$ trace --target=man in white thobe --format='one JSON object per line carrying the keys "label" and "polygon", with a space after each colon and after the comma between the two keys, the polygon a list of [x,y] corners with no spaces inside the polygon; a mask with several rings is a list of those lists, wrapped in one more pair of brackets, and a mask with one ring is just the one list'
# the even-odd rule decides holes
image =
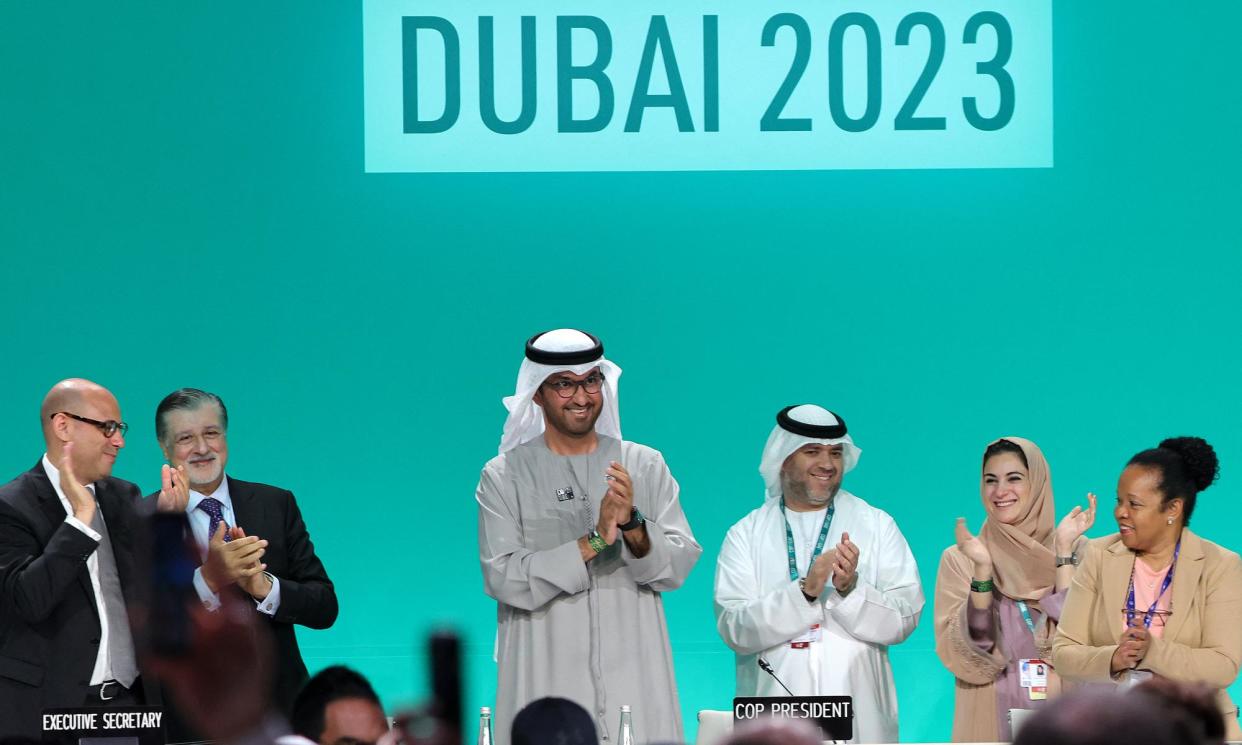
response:
{"label": "man in white thobe", "polygon": [[[853,697],[853,743],[898,741],[898,704],[886,648],[909,637],[918,622],[924,602],[918,570],[907,543],[890,515],[841,488],[843,475],[855,466],[860,454],[840,417],[816,405],[798,405],[781,410],[766,446],[760,468],[767,489],[765,503],[730,528],[720,552],[715,583],[715,611],[719,633],[736,655],[737,696],[786,696],[777,678],[796,696],[845,695]],[[771,665],[776,678],[759,669],[760,658]]]}
{"label": "man in white thobe", "polygon": [[529,702],[550,695],[578,702],[592,714],[602,743],[616,743],[621,705],[629,705],[638,742],[682,741],[682,726],[661,593],[681,586],[701,553],[678,501],[678,486],[657,450],[621,439],[616,391],[621,369],[603,357],[603,347],[595,337],[573,329],[561,329],[534,336],[527,344],[514,396],[504,399],[509,412],[498,455],[485,465],[478,488],[480,557],[486,590],[498,605],[496,742],[506,745],[513,716]]}

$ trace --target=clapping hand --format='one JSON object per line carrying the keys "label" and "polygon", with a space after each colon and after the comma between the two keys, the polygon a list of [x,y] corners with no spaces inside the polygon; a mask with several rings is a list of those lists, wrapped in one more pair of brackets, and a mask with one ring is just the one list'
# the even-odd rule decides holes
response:
{"label": "clapping hand", "polygon": [[985,543],[978,536],[972,535],[966,525],[966,519],[958,516],[955,528],[955,536],[957,548],[974,564],[974,579],[990,579],[993,573],[990,553]]}
{"label": "clapping hand", "polygon": [[84,486],[80,484],[74,470],[72,460],[73,442],[65,442],[61,461],[59,465],[59,485],[62,492],[69,501],[75,518],[85,524],[90,525],[94,517],[97,506],[93,494]]}
{"label": "clapping hand", "polygon": [[1151,640],[1151,633],[1140,618],[1136,616],[1122,634],[1119,644],[1112,657],[1111,668],[1114,673],[1127,669],[1135,669],[1144,658],[1150,646]]}
{"label": "clapping hand", "polygon": [[833,551],[832,580],[834,586],[841,595],[849,594],[857,580],[857,568],[860,555],[859,548],[850,540],[848,532],[842,533],[842,538]]}
{"label": "clapping hand", "polygon": [[173,468],[166,463],[161,470],[161,488],[157,501],[157,510],[161,512],[176,513],[185,512],[189,498],[189,488],[184,465]]}
{"label": "clapping hand", "polygon": [[803,583],[803,592],[810,597],[818,597],[823,591],[833,571],[833,567],[836,561],[836,549],[834,548],[818,556],[809,569]]}
{"label": "clapping hand", "polygon": [[598,522],[596,530],[604,541],[610,545],[617,540],[619,525],[629,522],[633,507],[632,484],[627,470],[618,462],[612,461],[606,472],[606,477],[609,487],[601,502]]}
{"label": "clapping hand", "polygon": [[[238,578],[237,583],[239,587],[257,600],[262,600],[271,592],[273,585],[272,581],[265,572],[266,564],[258,564],[257,570],[253,565],[247,568],[247,572]],[[235,526],[230,529],[230,534],[234,542],[247,536],[244,530],[241,526]]]}
{"label": "clapping hand", "polygon": [[1076,541],[1094,524],[1097,505],[1097,497],[1092,493],[1087,493],[1088,507],[1085,511],[1080,505],[1073,508],[1060,522],[1055,531],[1055,548],[1058,555],[1064,556],[1071,552]]}
{"label": "clapping hand", "polygon": [[224,523],[220,522],[215,533],[209,541],[207,558],[202,568],[203,578],[212,591],[218,593],[221,588],[251,577],[262,572],[267,566],[259,561],[265,552],[268,542],[257,537],[241,535],[226,543],[224,537],[226,529]]}

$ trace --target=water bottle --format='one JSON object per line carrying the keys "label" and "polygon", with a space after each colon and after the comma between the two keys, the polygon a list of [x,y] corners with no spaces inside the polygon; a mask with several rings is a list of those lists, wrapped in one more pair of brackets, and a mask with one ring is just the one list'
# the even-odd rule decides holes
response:
{"label": "water bottle", "polygon": [[631,709],[630,705],[620,705],[620,724],[617,745],[636,745],[636,739],[633,728]]}
{"label": "water bottle", "polygon": [[477,745],[493,745],[492,728],[492,719],[490,707],[481,707],[478,731]]}

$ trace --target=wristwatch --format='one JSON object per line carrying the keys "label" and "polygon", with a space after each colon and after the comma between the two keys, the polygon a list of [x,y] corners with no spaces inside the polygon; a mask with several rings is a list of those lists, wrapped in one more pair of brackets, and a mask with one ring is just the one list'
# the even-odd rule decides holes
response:
{"label": "wristwatch", "polygon": [[609,544],[605,541],[595,528],[587,536],[588,543],[592,550],[599,554],[608,548]]}
{"label": "wristwatch", "polygon": [[812,595],[806,592],[806,582],[805,578],[799,578],[798,583],[799,588],[808,603],[813,603],[817,601],[818,596]]}
{"label": "wristwatch", "polygon": [[645,524],[645,518],[637,507],[632,507],[630,520],[624,524],[618,526],[621,531],[630,531],[642,526]]}
{"label": "wristwatch", "polygon": [[1079,558],[1076,553],[1069,556],[1057,556],[1056,559],[1055,566],[1059,568],[1067,565],[1078,566],[1080,562]]}

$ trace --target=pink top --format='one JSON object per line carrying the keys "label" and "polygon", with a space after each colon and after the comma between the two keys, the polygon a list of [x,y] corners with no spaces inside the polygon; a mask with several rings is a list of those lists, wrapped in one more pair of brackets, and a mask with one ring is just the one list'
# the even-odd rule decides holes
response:
{"label": "pink top", "polygon": [[[1172,565],[1167,566],[1161,570],[1153,570],[1143,561],[1136,559],[1134,565],[1133,579],[1135,592],[1135,607],[1137,614],[1136,619],[1141,622],[1146,612],[1155,600],[1157,610],[1166,614],[1171,610],[1172,585],[1156,600],[1162,584]],[[1162,638],[1166,618],[1158,616],[1153,618],[1150,630],[1152,637]],[[1127,618],[1123,615],[1123,626]]]}

